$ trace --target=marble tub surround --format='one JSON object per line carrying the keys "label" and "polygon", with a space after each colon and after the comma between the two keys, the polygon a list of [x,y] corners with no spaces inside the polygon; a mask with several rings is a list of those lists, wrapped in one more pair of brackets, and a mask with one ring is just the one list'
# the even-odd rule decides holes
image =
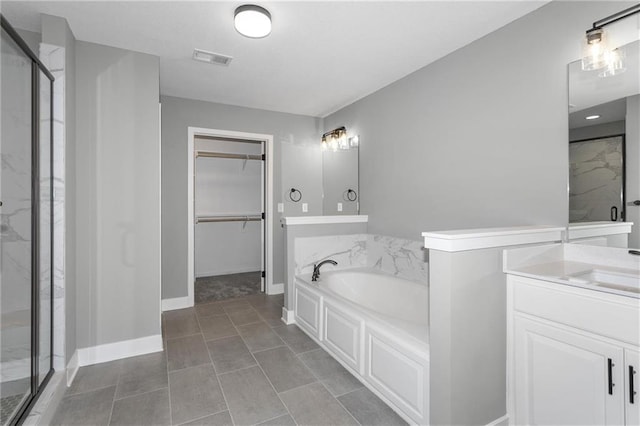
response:
{"label": "marble tub surround", "polygon": [[428,284],[428,265],[425,260],[425,254],[421,242],[392,237],[369,234],[352,234],[350,235],[340,235],[313,237],[296,238],[294,259],[295,263],[295,275],[301,275],[311,273],[315,264],[323,260],[332,259],[339,263],[335,266],[326,264],[326,269],[347,269],[367,267],[377,269],[397,277]]}
{"label": "marble tub surround", "polygon": [[[504,254],[503,271],[509,274],[553,282],[560,284],[627,296],[636,298],[640,298],[640,256],[629,253],[629,249],[623,248],[593,246],[578,244],[555,244],[534,247],[505,250]],[[602,279],[589,274],[593,271],[599,271],[604,274],[609,274],[612,278],[602,277]]]}

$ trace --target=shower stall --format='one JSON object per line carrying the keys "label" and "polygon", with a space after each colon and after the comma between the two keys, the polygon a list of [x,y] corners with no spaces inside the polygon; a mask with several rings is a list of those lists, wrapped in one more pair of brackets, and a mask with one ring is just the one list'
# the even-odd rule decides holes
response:
{"label": "shower stall", "polygon": [[1,425],[21,423],[53,373],[52,355],[53,313],[53,281],[52,277],[53,251],[52,180],[53,76],[1,14],[0,112],[0,155],[1,159],[0,186],[0,385]]}

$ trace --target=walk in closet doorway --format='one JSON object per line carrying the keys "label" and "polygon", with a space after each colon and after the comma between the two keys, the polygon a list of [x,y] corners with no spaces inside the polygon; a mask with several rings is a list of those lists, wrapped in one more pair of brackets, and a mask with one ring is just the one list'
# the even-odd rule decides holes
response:
{"label": "walk in closet doorway", "polygon": [[272,232],[271,207],[272,169],[271,165],[272,136],[256,134],[197,128],[189,128],[189,239],[189,300],[196,304],[228,299],[261,292],[272,293],[272,266],[271,240]]}

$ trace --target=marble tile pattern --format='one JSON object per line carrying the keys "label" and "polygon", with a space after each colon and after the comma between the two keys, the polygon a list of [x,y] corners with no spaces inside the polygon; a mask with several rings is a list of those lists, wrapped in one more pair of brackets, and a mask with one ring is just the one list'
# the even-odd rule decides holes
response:
{"label": "marble tile pattern", "polygon": [[3,84],[1,102],[2,125],[0,129],[2,144],[0,155],[2,166],[0,180],[2,199],[2,206],[0,218],[0,263],[2,271],[2,287],[0,328],[0,375],[3,382],[19,380],[30,376],[30,299],[31,271],[31,144],[27,142],[31,141],[31,62],[22,54],[9,45],[3,39],[2,54],[2,67],[3,79],[13,84]]}
{"label": "marble tile pattern", "polygon": [[345,269],[365,267],[373,268],[403,278],[424,283],[428,283],[428,264],[425,260],[425,253],[421,242],[386,236],[367,234],[344,235],[296,238],[295,243],[295,267],[296,275],[312,273],[313,265],[325,259],[333,259],[339,263],[334,269]]}
{"label": "marble tile pattern", "polygon": [[570,162],[570,222],[609,221],[611,216],[611,207],[616,205],[620,217],[623,176],[623,165],[622,136],[611,137],[571,143],[569,148]]}
{"label": "marble tile pattern", "polygon": [[296,275],[307,274],[312,272],[315,264],[323,260],[330,259],[335,260],[339,264],[333,269],[343,269],[361,267],[367,266],[366,244],[367,240],[365,234],[351,234],[349,235],[343,235],[311,237],[296,238],[294,245],[295,255],[295,271]]}

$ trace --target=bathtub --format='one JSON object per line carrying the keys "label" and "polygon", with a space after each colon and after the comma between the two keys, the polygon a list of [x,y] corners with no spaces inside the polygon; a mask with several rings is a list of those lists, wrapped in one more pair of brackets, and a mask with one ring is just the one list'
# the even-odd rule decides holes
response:
{"label": "bathtub", "polygon": [[296,324],[407,421],[414,424],[428,424],[429,416],[429,379],[428,288],[425,284],[399,278],[374,269],[360,268],[332,271],[323,271],[318,282],[312,282],[310,274],[297,276],[295,280],[294,308]]}

